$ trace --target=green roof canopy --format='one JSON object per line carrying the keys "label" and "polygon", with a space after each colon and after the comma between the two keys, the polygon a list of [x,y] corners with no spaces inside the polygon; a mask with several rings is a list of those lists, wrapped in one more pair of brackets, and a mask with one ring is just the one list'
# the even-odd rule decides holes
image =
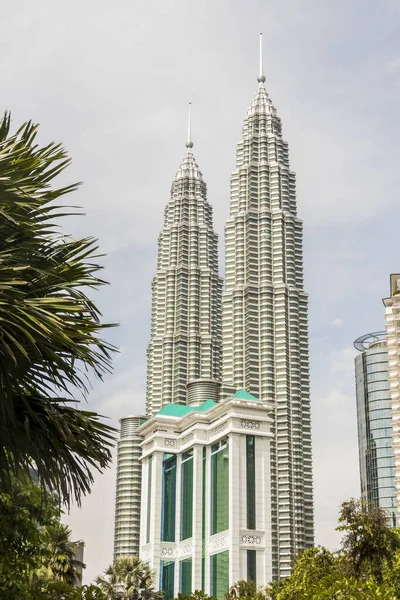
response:
{"label": "green roof canopy", "polygon": [[213,400],[209,399],[200,405],[184,405],[180,404],[172,403],[165,404],[161,410],[156,415],[162,415],[176,417],[181,418],[185,416],[191,412],[205,412],[217,405]]}
{"label": "green roof canopy", "polygon": [[[213,400],[209,399],[199,405],[186,405],[174,403],[169,403],[164,405],[157,415],[161,415],[182,418],[191,412],[205,412],[211,409],[217,405]],[[254,396],[242,389],[239,389],[232,397],[233,399],[260,402],[260,400]]]}
{"label": "green roof canopy", "polygon": [[244,400],[248,400],[260,402],[260,400],[254,396],[242,389],[241,389],[237,391],[236,392],[233,396],[234,399]]}

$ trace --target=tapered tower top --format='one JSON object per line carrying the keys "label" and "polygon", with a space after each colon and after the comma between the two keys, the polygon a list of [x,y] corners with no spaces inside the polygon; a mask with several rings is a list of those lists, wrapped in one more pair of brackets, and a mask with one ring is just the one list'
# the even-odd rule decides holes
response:
{"label": "tapered tower top", "polygon": [[188,119],[188,131],[186,145],[187,150],[182,162],[178,170],[176,175],[176,179],[179,179],[187,177],[197,179],[203,181],[202,174],[194,158],[192,150],[193,146],[191,130],[191,102],[189,102]]}
{"label": "tapered tower top", "polygon": [[259,53],[259,77],[258,75],[257,81],[262,84],[264,83],[266,79],[264,74],[263,71],[263,58],[262,37],[262,32],[260,32]]}

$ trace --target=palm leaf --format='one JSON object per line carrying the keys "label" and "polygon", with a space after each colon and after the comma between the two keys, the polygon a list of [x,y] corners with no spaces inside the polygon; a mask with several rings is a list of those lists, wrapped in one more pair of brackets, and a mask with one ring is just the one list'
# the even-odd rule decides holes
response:
{"label": "palm leaf", "polygon": [[101,313],[96,305],[87,295],[87,290],[96,289],[107,283],[97,275],[100,269],[97,239],[89,237],[77,240],[59,232],[59,219],[74,214],[55,202],[63,196],[76,190],[78,184],[54,188],[52,182],[71,162],[60,144],[51,143],[42,148],[36,143],[37,125],[27,121],[15,134],[10,134],[11,115],[6,113],[0,123],[0,441],[0,490],[9,484],[11,473],[33,466],[44,484],[60,493],[68,504],[73,496],[79,503],[82,493],[88,492],[93,481],[92,469],[102,470],[109,465],[111,458],[110,450],[114,441],[114,429],[104,424],[96,413],[81,410],[70,403],[85,398],[90,386],[89,372],[100,378],[111,370],[111,356],[116,349],[102,338],[103,330],[114,325],[101,323]]}

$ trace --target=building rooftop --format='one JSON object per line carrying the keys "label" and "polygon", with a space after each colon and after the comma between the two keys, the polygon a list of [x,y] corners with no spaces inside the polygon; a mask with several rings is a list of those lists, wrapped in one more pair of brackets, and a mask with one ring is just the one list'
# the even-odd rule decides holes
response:
{"label": "building rooftop", "polygon": [[232,397],[233,399],[242,400],[248,400],[260,402],[260,400],[254,396],[242,389],[239,389]]}
{"label": "building rooftop", "polygon": [[[181,418],[192,412],[205,412],[215,407],[217,403],[210,399],[209,399],[199,405],[186,405],[174,403],[169,403],[164,405],[161,410],[155,414],[160,415]],[[253,401],[260,402],[259,399],[240,388],[231,398],[237,400]]]}
{"label": "building rooftop", "polygon": [[209,399],[200,405],[186,405],[171,403],[165,404],[161,410],[155,414],[159,415],[169,416],[181,418],[187,414],[194,411],[199,412],[199,411],[204,412],[216,406],[216,403],[212,400]]}
{"label": "building rooftop", "polygon": [[386,340],[387,336],[387,331],[380,331],[366,334],[356,339],[354,343],[354,347],[358,350],[362,352],[369,349],[371,347],[377,345],[385,345]]}

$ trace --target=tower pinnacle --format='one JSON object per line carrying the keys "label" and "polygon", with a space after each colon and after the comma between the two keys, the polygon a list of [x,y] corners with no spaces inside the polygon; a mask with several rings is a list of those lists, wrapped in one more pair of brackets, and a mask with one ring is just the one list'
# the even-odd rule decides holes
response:
{"label": "tower pinnacle", "polygon": [[188,117],[188,138],[186,144],[186,146],[188,149],[193,147],[193,143],[191,139],[191,102],[189,102]]}
{"label": "tower pinnacle", "polygon": [[258,83],[264,83],[266,79],[264,74],[263,73],[263,59],[262,38],[262,32],[260,32],[260,40],[259,45],[260,43],[259,50],[259,75],[257,79]]}

